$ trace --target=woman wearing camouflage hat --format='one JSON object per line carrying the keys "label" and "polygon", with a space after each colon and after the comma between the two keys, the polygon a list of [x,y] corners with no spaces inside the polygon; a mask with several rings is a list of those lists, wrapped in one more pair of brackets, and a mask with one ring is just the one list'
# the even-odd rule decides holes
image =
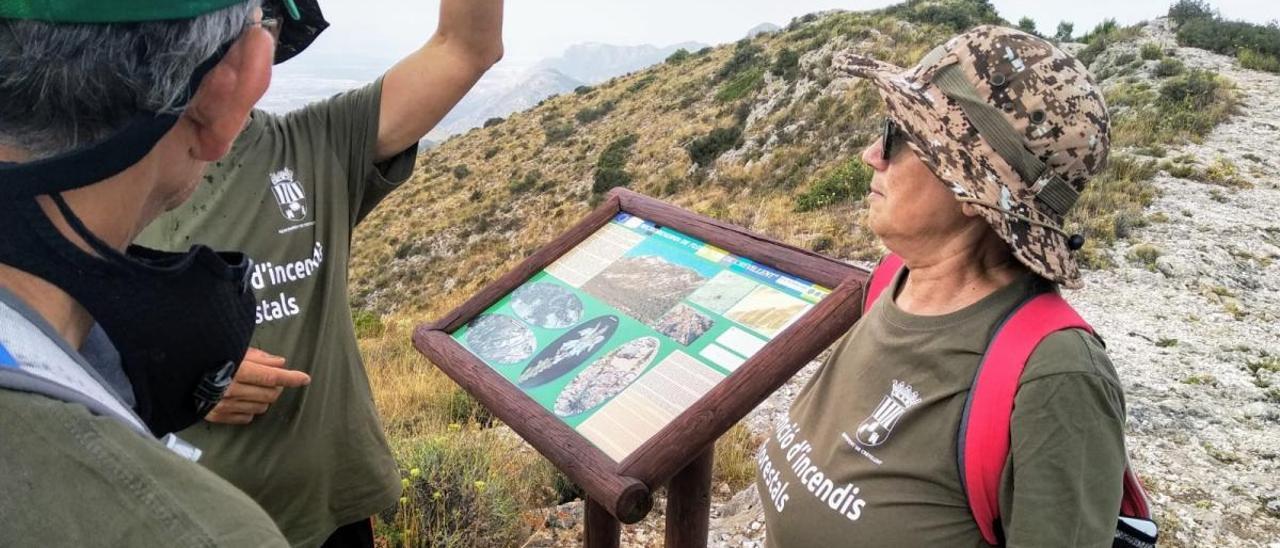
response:
{"label": "woman wearing camouflage hat", "polygon": [[[851,53],[836,56],[837,70],[873,81],[886,103],[888,116],[882,138],[865,149],[861,158],[874,169],[867,223],[904,265],[795,400],[788,419],[766,443],[759,460],[769,546],[980,546],[989,543],[970,510],[957,458],[958,431],[970,410],[965,403],[984,351],[1004,319],[1030,296],[1082,285],[1074,252],[1083,240],[1064,231],[1062,220],[1087,182],[1102,170],[1109,149],[1107,113],[1100,92],[1082,64],[1044,40],[1012,29],[982,26],[955,37],[907,70]],[[999,484],[997,537],[1009,546],[1111,546],[1121,503],[1121,480],[1126,467],[1123,393],[1100,340],[1081,328],[1049,334],[1033,351],[1018,382],[1009,431],[1009,457]]]}

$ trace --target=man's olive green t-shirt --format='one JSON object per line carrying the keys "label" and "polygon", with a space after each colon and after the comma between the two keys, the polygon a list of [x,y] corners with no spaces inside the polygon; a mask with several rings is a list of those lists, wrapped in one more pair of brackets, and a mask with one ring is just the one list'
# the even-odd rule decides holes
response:
{"label": "man's olive green t-shirt", "polygon": [[99,546],[284,547],[288,545],[272,520],[245,494],[211,472],[178,456],[156,440],[146,438],[114,418],[92,415],[85,406],[28,393],[0,389],[0,524],[0,546]]}
{"label": "man's olive green t-shirt", "polygon": [[[799,548],[835,546],[985,546],[968,507],[957,466],[957,437],[966,397],[981,357],[999,322],[1034,292],[1048,289],[1030,275],[959,311],[939,316],[914,316],[897,307],[892,298],[907,275],[900,273],[891,287],[851,330],[796,398],[787,421],[768,438],[758,458],[758,485],[766,515],[766,543],[773,548]],[[1052,334],[1037,347],[1023,371],[1011,420],[1011,446],[999,491],[1002,529],[1007,546],[1110,546],[1119,511],[1125,462],[1123,396],[1117,377],[1098,340],[1080,329]]]}
{"label": "man's olive green t-shirt", "polygon": [[382,80],[282,116],[256,111],[228,155],[210,169],[193,199],[153,223],[138,242],[163,249],[184,250],[194,244],[245,252],[256,262],[251,281],[259,302],[253,346],[288,359],[287,367],[309,373],[312,382],[306,387],[285,389],[276,404],[248,425],[197,424],[180,435],[206,452],[200,462],[245,491],[273,517],[293,545],[318,546],[337,527],[369,517],[395,503],[400,491],[397,467],[384,436],[355,339],[346,290],[352,228],[384,196],[411,173],[416,155],[416,146],[381,164],[374,164]]}

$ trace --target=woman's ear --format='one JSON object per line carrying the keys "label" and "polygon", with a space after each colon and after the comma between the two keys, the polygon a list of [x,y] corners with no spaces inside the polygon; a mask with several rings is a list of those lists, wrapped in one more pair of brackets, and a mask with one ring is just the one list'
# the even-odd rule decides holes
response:
{"label": "woman's ear", "polygon": [[274,44],[270,34],[259,26],[249,27],[224,57],[204,78],[183,115],[194,131],[195,141],[191,148],[194,158],[203,161],[214,161],[226,154],[237,136],[243,129],[251,110],[266,91],[270,81]]}

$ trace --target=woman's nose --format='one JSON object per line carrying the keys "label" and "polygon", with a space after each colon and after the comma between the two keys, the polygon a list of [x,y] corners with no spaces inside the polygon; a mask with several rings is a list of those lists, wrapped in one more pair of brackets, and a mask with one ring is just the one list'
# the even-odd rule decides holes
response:
{"label": "woman's nose", "polygon": [[876,140],[862,151],[861,158],[864,162],[876,171],[882,171],[886,170],[888,166],[888,162],[883,159],[882,150],[882,145],[881,140]]}

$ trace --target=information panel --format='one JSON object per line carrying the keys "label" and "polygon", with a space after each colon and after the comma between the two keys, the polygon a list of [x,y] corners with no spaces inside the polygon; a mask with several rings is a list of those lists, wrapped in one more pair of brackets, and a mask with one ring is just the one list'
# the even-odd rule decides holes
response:
{"label": "information panel", "polygon": [[618,213],[609,223],[451,335],[462,346],[619,463],[829,294],[831,290],[729,253],[691,237],[627,213]]}

